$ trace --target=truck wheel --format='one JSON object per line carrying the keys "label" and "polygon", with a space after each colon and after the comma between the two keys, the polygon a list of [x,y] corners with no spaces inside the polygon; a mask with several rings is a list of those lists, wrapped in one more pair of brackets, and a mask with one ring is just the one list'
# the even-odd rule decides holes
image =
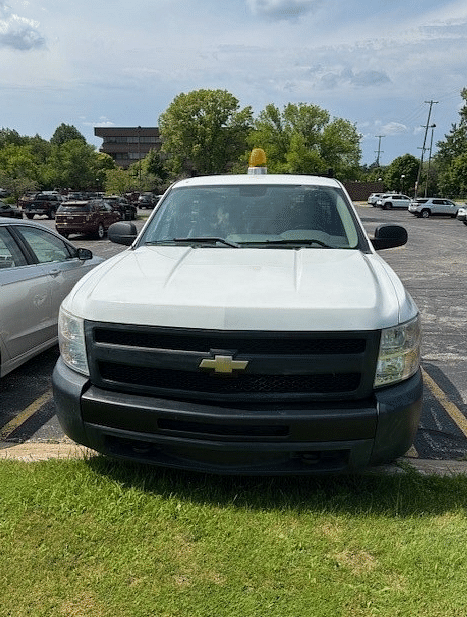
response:
{"label": "truck wheel", "polygon": [[105,237],[105,228],[102,222],[98,224],[98,225],[96,233],[97,238],[101,240],[102,239]]}
{"label": "truck wheel", "polygon": [[421,217],[424,218],[429,218],[430,216],[430,211],[427,209],[423,209],[421,213]]}
{"label": "truck wheel", "polygon": [[32,220],[34,218],[34,214],[27,213],[26,215],[28,219]]}

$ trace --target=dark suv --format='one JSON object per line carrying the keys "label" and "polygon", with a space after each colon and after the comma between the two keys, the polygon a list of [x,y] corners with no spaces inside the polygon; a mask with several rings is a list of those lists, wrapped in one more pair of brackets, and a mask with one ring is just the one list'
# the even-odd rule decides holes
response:
{"label": "dark suv", "polygon": [[67,238],[70,234],[90,234],[100,239],[104,238],[109,226],[113,223],[118,221],[122,218],[119,212],[115,211],[101,199],[95,199],[93,200],[67,201],[62,204],[57,212],[55,223],[57,231],[63,236]]}
{"label": "dark suv", "polygon": [[131,220],[136,219],[137,215],[137,207],[132,203],[125,198],[117,195],[113,195],[104,197],[105,202],[109,204],[116,211],[120,212],[122,219],[127,220]]}
{"label": "dark suv", "polygon": [[63,201],[63,197],[57,193],[38,193],[32,201],[23,206],[23,209],[28,219],[33,219],[35,215],[46,215],[48,219],[54,219],[57,211]]}

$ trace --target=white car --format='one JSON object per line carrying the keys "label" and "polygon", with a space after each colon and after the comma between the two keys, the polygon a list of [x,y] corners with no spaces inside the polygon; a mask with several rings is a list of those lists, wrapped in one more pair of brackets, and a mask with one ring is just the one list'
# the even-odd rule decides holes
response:
{"label": "white car", "polygon": [[81,277],[104,259],[94,256],[90,250],[75,247],[56,233],[39,224],[10,218],[0,218],[0,376],[3,376],[36,355],[57,343],[57,325],[59,309],[62,300]]}
{"label": "white car", "polygon": [[376,207],[377,201],[381,198],[383,194],[381,193],[372,193],[368,198],[368,204],[373,205],[371,206]]}
{"label": "white car", "polygon": [[423,218],[428,218],[431,216],[449,216],[453,218],[456,218],[459,208],[457,204],[450,200],[442,198],[417,198],[416,200],[412,201],[408,209],[415,216]]}
{"label": "white car", "polygon": [[403,209],[407,209],[412,201],[411,198],[406,195],[402,194],[385,194],[380,197],[375,204],[383,209],[396,209],[394,208]]}
{"label": "white car", "polygon": [[457,214],[457,219],[461,221],[466,225],[467,225],[467,205],[465,206],[459,207]]}

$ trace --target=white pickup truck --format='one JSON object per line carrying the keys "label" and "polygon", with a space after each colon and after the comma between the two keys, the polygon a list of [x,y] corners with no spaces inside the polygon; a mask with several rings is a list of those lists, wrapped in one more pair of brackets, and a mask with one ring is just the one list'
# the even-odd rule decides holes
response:
{"label": "white pickup truck", "polygon": [[185,179],[174,184],[165,194],[138,237],[133,222],[116,222],[109,230],[109,238],[130,248],[103,263],[78,283],[62,304],[59,321],[60,356],[52,376],[58,418],[66,434],[77,442],[111,456],[128,458],[158,465],[217,473],[244,474],[301,474],[343,472],[389,461],[408,451],[417,429],[422,405],[422,381],[420,371],[420,325],[418,309],[394,272],[375,251],[403,245],[408,239],[404,227],[382,224],[369,239],[342,184],[331,178],[253,173]]}

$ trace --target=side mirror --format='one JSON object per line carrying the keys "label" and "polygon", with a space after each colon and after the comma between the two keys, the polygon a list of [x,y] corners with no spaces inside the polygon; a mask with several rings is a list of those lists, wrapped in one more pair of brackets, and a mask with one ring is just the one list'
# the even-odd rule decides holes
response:
{"label": "side mirror", "polygon": [[77,248],[77,255],[79,259],[79,260],[84,261],[89,260],[93,258],[93,254],[91,250],[84,248]]}
{"label": "side mirror", "polygon": [[136,238],[138,234],[137,229],[133,222],[115,222],[109,227],[108,232],[108,237],[110,241],[119,244],[130,246]]}
{"label": "side mirror", "polygon": [[389,224],[385,224],[376,228],[374,236],[371,241],[375,250],[379,250],[401,246],[406,244],[408,237],[406,229],[402,226]]}

